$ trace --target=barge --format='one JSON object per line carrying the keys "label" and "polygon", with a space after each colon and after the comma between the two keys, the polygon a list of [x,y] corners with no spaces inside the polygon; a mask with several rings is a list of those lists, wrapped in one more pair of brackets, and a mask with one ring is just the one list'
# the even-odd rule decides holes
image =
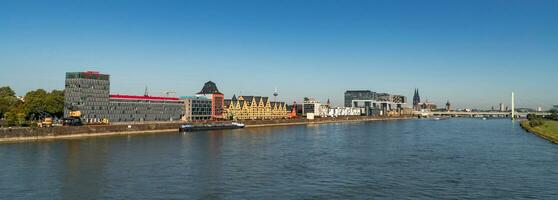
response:
{"label": "barge", "polygon": [[191,132],[196,131],[213,130],[234,129],[243,128],[246,126],[242,123],[233,122],[231,123],[215,123],[195,124],[192,123],[180,125],[179,130],[181,132]]}

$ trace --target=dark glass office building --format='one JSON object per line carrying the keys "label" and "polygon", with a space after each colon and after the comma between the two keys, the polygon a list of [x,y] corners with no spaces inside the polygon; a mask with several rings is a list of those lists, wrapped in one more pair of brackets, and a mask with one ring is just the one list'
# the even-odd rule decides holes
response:
{"label": "dark glass office building", "polygon": [[350,103],[354,100],[375,100],[376,98],[376,92],[373,92],[369,90],[348,90],[345,92],[344,103],[345,101],[344,106],[347,107],[353,107],[352,103]]}

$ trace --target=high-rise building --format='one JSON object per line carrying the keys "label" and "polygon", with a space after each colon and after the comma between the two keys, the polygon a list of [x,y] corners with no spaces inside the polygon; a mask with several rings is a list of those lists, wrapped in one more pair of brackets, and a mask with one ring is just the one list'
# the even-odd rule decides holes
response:
{"label": "high-rise building", "polygon": [[67,72],[65,80],[64,103],[64,117],[69,117],[69,111],[81,111],[82,119],[86,122],[100,122],[102,119],[109,118],[109,114],[110,78],[109,74],[102,74],[98,72],[90,71],[84,72]]}
{"label": "high-rise building", "polygon": [[507,109],[503,103],[501,103],[499,104],[500,110],[500,112],[505,112]]}
{"label": "high-rise building", "polygon": [[215,83],[211,81],[207,81],[204,85],[200,92],[197,93],[198,96],[203,96],[209,99],[211,99],[212,103],[212,115],[211,115],[213,119],[221,119],[225,116],[223,116],[224,108],[224,96],[223,94],[219,92]]}

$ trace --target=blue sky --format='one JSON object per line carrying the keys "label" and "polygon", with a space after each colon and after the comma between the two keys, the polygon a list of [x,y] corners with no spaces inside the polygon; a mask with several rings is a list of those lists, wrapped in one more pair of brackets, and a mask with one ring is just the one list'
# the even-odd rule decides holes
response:
{"label": "blue sky", "polygon": [[174,90],[180,95],[190,95],[198,91],[205,81],[213,80],[227,97],[237,94],[271,96],[275,87],[279,88],[279,99],[290,102],[309,96],[325,102],[329,98],[336,104],[342,104],[344,91],[348,89],[364,89],[405,95],[411,100],[414,88],[419,88],[423,98],[441,104],[449,100],[459,108],[472,107],[488,108],[502,102],[508,104],[511,91],[516,91],[519,107],[547,106],[558,103],[556,84],[558,72],[558,1],[391,1],[205,1],[4,1],[0,2],[0,85],[10,85],[19,95],[36,88],[59,89],[64,88],[64,72],[94,70],[111,74],[111,93],[142,94],[146,84],[153,95],[161,95],[163,90]]}

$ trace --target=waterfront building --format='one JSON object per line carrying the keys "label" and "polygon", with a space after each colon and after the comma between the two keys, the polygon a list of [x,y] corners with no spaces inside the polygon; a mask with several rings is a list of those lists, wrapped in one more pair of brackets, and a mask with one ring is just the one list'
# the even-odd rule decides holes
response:
{"label": "waterfront building", "polygon": [[372,100],[376,99],[376,93],[369,90],[347,90],[344,95],[344,106],[347,107],[357,107],[353,105],[353,100]]}
{"label": "waterfront building", "polygon": [[296,114],[296,116],[303,116],[302,115],[302,111],[303,113],[302,109],[302,107],[303,109],[302,104],[297,104],[296,101],[291,104],[287,105],[287,110],[288,110],[292,113],[288,115],[291,117],[291,116],[295,116],[294,114]]}
{"label": "waterfront building", "polygon": [[352,116],[359,116],[363,114],[363,110],[362,108],[352,107],[337,107],[333,108],[326,105],[321,105],[320,108],[319,116],[322,117],[333,117]]}
{"label": "waterfront building", "polygon": [[372,92],[369,90],[349,90],[345,92],[345,103],[346,107],[354,107],[361,108],[364,110],[362,113],[369,116],[383,115],[390,111],[394,110],[398,112],[402,110],[403,107],[406,103],[406,97],[401,95],[394,95],[386,93],[380,93]]}
{"label": "waterfront building", "polygon": [[85,122],[99,122],[103,119],[109,119],[109,114],[110,76],[107,74],[102,74],[98,72],[90,71],[84,72],[70,72],[66,73],[65,81],[64,100],[64,117],[69,117],[69,111],[80,111]]}
{"label": "waterfront building", "polygon": [[80,111],[82,120],[87,123],[93,123],[100,122],[104,119],[108,119],[111,122],[150,121],[170,121],[179,119],[184,112],[183,101],[177,98],[166,97],[123,95],[118,94],[110,95],[110,76],[107,74],[102,74],[98,72],[87,71],[85,72],[70,72],[66,73],[65,88],[64,111],[64,117],[68,117],[70,111]]}
{"label": "waterfront building", "polygon": [[305,97],[302,104],[302,116],[307,116],[308,113],[313,113],[315,117],[316,116],[320,116],[321,103],[317,100],[313,98],[311,98]]}
{"label": "waterfront building", "polygon": [[220,93],[215,83],[211,81],[207,81],[204,85],[200,92],[197,93],[198,96],[203,96],[211,100],[212,104],[212,119],[221,119],[225,116],[223,115],[224,109],[224,94]]}
{"label": "waterfront building", "polygon": [[128,122],[135,121],[139,122],[150,121],[170,121],[179,120],[184,113],[184,102],[178,98],[170,97],[147,96],[125,95],[115,94],[109,96],[109,116],[108,118],[110,122]]}
{"label": "waterfront building", "polygon": [[208,97],[200,96],[185,96],[180,99],[184,101],[184,108],[185,112],[182,118],[182,120],[187,121],[206,121],[211,119],[212,117],[212,100],[207,98]]}
{"label": "waterfront building", "polygon": [[437,105],[431,102],[430,102],[427,100],[426,102],[422,102],[417,105],[419,110],[425,110],[430,111],[437,110]]}
{"label": "waterfront building", "polygon": [[223,114],[227,119],[232,119],[245,120],[250,119],[254,120],[269,119],[281,119],[289,117],[289,113],[287,110],[287,105],[283,102],[274,102],[270,101],[269,97],[255,96],[240,96],[237,98],[235,94],[231,99],[224,100],[224,104],[225,108]]}

